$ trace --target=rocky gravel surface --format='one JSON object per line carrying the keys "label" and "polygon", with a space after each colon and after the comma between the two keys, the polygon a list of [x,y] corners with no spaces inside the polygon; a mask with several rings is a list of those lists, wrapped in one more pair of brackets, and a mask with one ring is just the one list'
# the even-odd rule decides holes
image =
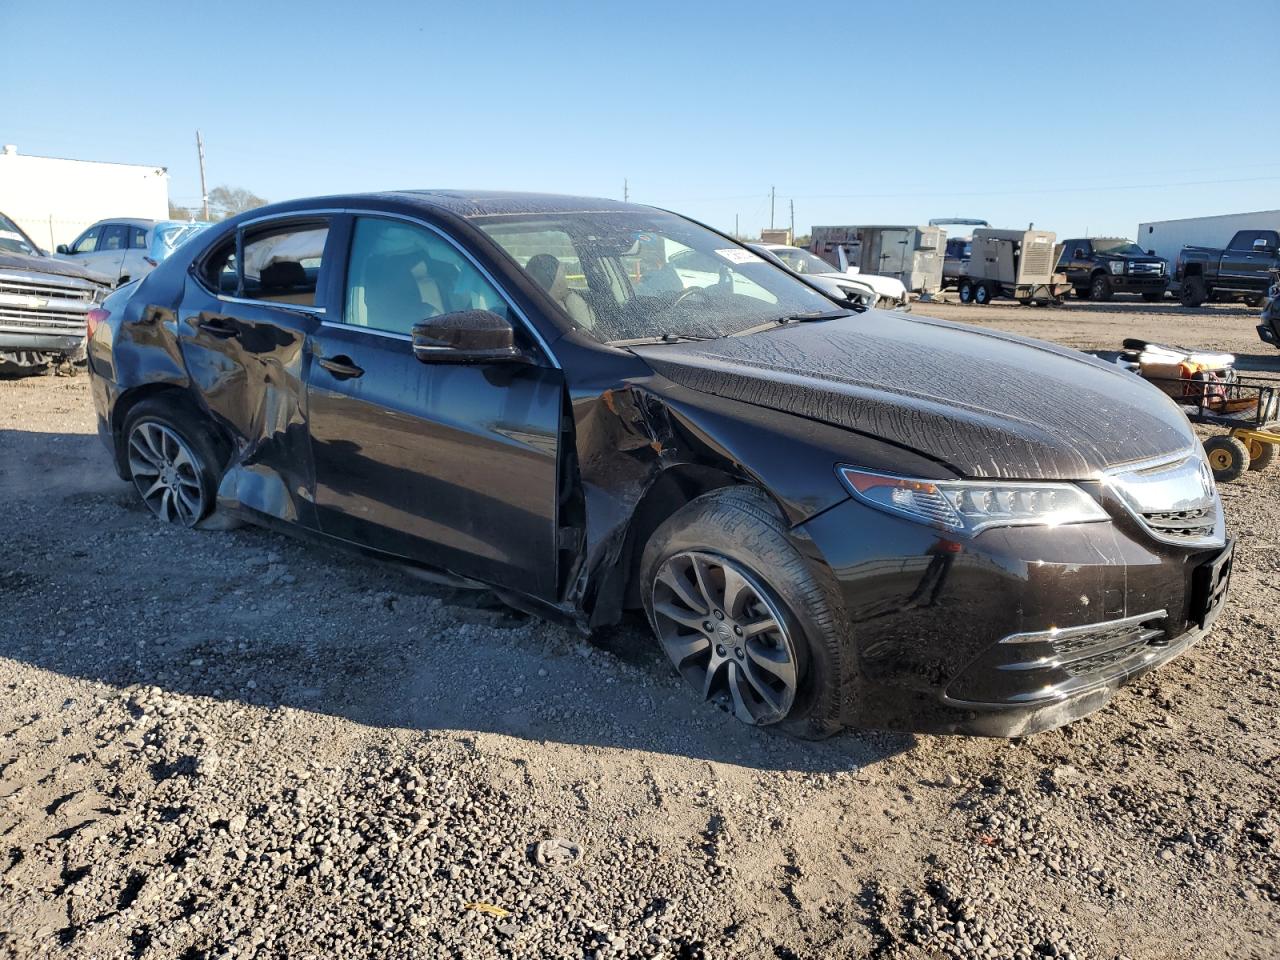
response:
{"label": "rocky gravel surface", "polygon": [[[112,473],[94,432],[85,376],[0,381],[0,487],[6,518],[0,565],[0,956],[112,958],[768,958],[1272,958],[1280,956],[1280,670],[1275,609],[1280,601],[1280,473],[1252,473],[1223,492],[1239,551],[1230,608],[1193,651],[1124,689],[1109,707],[1062,730],[1011,741],[854,731],[816,745],[746,728],[692,700],[636,621],[589,642],[565,629],[506,610],[485,594],[444,589],[375,564],[250,528],[214,534],[162,527]],[[1174,313],[1114,303],[1043,311],[1014,307],[916,309],[1090,347],[1112,347],[1135,330],[1176,330],[1176,341],[1247,352],[1270,364],[1246,310],[1224,307]]]}

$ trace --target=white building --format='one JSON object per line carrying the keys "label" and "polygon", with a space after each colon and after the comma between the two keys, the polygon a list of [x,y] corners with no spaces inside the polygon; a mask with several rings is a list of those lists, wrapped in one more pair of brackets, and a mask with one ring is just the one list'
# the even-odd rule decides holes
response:
{"label": "white building", "polygon": [[1280,210],[1265,211],[1143,223],[1138,226],[1137,245],[1169,261],[1171,273],[1179,252],[1186,246],[1199,246],[1225,248],[1237,231],[1259,229],[1280,230]]}
{"label": "white building", "polygon": [[0,153],[0,210],[17,222],[37,244],[51,251],[59,244],[72,242],[89,224],[105,218],[128,217],[167,220],[169,176],[165,167],[20,155],[14,145],[5,145]]}

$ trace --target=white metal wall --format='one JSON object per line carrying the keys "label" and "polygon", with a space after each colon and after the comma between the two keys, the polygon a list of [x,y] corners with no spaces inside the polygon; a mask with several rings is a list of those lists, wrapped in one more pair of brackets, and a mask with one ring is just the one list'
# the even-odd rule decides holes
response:
{"label": "white metal wall", "polygon": [[168,218],[168,193],[169,177],[165,168],[136,165],[27,156],[6,150],[0,153],[0,210],[16,221],[37,244],[51,251],[59,244],[71,242],[85,227],[98,220],[115,217],[133,217],[159,220]]}

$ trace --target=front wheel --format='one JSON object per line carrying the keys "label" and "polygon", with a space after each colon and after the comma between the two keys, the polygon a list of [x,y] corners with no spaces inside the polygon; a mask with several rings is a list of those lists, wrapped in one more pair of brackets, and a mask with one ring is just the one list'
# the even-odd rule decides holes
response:
{"label": "front wheel", "polygon": [[213,512],[221,463],[214,442],[195,416],[174,404],[155,399],[140,402],[128,415],[123,433],[130,475],[144,503],[162,521],[193,528]]}
{"label": "front wheel", "polygon": [[661,525],[646,545],[640,571],[643,600],[651,625],[671,662],[696,693],[749,725],[779,724],[789,733],[810,738],[828,735],[840,728],[845,681],[852,668],[833,587],[796,550],[771,502],[760,491],[745,486],[719,489],[693,500]]}
{"label": "front wheel", "polygon": [[971,282],[966,280],[960,284],[959,291],[959,298],[961,303],[966,304],[972,303],[974,298],[974,286]]}
{"label": "front wheel", "polygon": [[1264,470],[1270,466],[1276,455],[1276,446],[1271,443],[1251,437],[1245,443],[1249,456],[1249,469],[1256,471]]}

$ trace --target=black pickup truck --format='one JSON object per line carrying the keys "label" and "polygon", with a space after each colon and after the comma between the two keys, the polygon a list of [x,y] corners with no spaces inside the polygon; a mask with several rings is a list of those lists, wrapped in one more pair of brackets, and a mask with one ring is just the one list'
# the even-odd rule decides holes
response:
{"label": "black pickup truck", "polygon": [[1272,282],[1273,271],[1280,267],[1280,234],[1275,230],[1243,230],[1237,232],[1226,249],[1191,246],[1182,248],[1176,261],[1175,276],[1181,302],[1188,307],[1198,307],[1207,300],[1224,299],[1242,299],[1254,306],[1261,305]]}
{"label": "black pickup truck", "polygon": [[1063,244],[1057,272],[1064,273],[1074,289],[1077,298],[1107,301],[1117,292],[1140,293],[1148,302],[1163,299],[1168,282],[1167,264],[1164,259],[1147,253],[1128,238],[1069,238]]}

